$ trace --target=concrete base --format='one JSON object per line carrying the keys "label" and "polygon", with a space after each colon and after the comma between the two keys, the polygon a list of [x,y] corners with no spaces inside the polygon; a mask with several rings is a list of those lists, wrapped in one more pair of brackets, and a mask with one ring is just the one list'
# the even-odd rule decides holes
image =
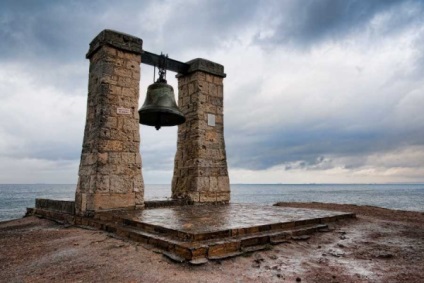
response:
{"label": "concrete base", "polygon": [[319,210],[288,208],[247,204],[209,205],[184,205],[171,203],[175,206],[140,210],[110,211],[98,212],[91,218],[72,215],[65,211],[50,210],[45,207],[30,209],[30,213],[78,225],[90,226],[107,231],[132,240],[152,245],[162,250],[165,255],[177,261],[188,261],[194,264],[199,264],[215,259],[220,259],[239,255],[266,248],[270,245],[284,242],[303,235],[312,233],[327,228],[327,223],[349,218],[354,218],[355,214],[349,213]]}

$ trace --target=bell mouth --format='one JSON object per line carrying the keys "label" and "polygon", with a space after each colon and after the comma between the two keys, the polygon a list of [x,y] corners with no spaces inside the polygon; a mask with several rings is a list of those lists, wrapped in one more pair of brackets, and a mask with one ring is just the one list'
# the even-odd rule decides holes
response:
{"label": "bell mouth", "polygon": [[139,123],[144,125],[157,127],[155,128],[158,129],[163,126],[167,127],[179,125],[185,123],[186,119],[183,114],[178,111],[172,109],[166,108],[151,107],[147,106],[140,109],[139,114],[140,120],[139,118]]}
{"label": "bell mouth", "polygon": [[175,126],[183,123],[187,120],[176,104],[173,87],[164,82],[156,82],[148,87],[145,101],[143,105],[139,110],[139,123],[144,125],[153,126],[159,129],[163,126]]}

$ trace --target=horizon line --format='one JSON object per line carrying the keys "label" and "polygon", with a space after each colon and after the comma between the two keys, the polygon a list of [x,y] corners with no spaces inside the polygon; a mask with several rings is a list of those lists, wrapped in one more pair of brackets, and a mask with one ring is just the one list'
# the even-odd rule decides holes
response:
{"label": "horizon line", "polygon": [[[379,183],[375,182],[367,183],[318,183],[313,182],[309,183],[230,183],[230,185],[424,185],[424,182],[395,182]],[[41,183],[37,182],[39,183],[0,183],[0,185],[74,185],[78,185],[75,183]],[[148,184],[144,184],[147,185],[167,185],[171,186],[171,184],[165,183],[152,183]]]}

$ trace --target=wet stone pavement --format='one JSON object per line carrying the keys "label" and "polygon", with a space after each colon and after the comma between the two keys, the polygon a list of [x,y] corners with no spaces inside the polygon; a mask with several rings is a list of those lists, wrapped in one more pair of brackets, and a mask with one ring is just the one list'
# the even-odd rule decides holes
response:
{"label": "wet stone pavement", "polygon": [[123,212],[119,212],[113,213],[116,217],[150,225],[159,226],[167,229],[179,231],[190,234],[197,234],[220,231],[230,230],[249,227],[253,227],[276,224],[284,224],[300,222],[305,225],[308,220],[317,223],[317,220],[347,215],[343,212],[293,208],[285,208],[272,206],[245,204],[229,204],[227,205],[205,205],[183,206],[149,209],[137,211]]}

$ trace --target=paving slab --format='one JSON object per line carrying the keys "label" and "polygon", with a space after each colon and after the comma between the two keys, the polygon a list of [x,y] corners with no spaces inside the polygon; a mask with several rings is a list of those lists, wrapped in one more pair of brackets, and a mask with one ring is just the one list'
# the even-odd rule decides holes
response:
{"label": "paving slab", "polygon": [[319,223],[319,219],[335,218],[349,216],[351,214],[344,212],[340,212],[309,209],[287,208],[272,206],[249,204],[228,204],[226,205],[201,205],[181,206],[130,211],[110,212],[116,217],[150,225],[162,227],[166,229],[180,231],[189,234],[198,234],[238,229],[242,228],[257,227],[275,224],[294,223],[299,222],[303,224],[309,220],[317,220],[313,223]]}

